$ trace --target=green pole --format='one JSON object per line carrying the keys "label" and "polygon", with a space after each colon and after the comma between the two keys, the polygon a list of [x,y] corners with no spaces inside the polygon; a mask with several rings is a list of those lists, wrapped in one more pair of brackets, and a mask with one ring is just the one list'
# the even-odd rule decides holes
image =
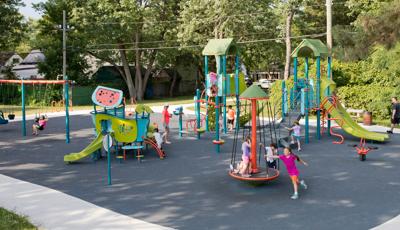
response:
{"label": "green pole", "polygon": [[240,89],[239,82],[239,57],[236,53],[235,60],[235,87],[236,105],[236,131],[239,131],[239,123],[240,113],[240,109],[239,104],[240,106],[239,91],[239,87]]}
{"label": "green pole", "polygon": [[297,57],[295,57],[293,63],[294,67],[293,71],[294,79],[294,89],[295,99],[297,95],[297,85],[298,75],[297,71],[298,67],[298,61]]}
{"label": "green pole", "polygon": [[[217,95],[215,98],[215,111],[216,117],[215,121],[216,129],[215,127],[216,135],[215,133],[216,137],[216,141],[219,141],[220,140],[219,133],[219,103],[220,97]],[[220,151],[220,145],[218,144],[216,144],[216,150],[218,154]]]}
{"label": "green pole", "polygon": [[[316,106],[320,107],[320,56],[318,56],[316,62],[316,83]],[[320,130],[321,129],[320,124],[321,112],[318,108],[317,113],[317,123],[316,132],[316,136],[318,140],[321,139],[321,135]]]}
{"label": "green pole", "polygon": [[208,133],[209,129],[209,125],[208,108],[208,97],[207,90],[209,86],[208,85],[208,80],[207,82],[208,74],[208,56],[205,56],[204,58],[204,62],[205,68],[204,66],[205,72],[205,78],[206,85],[205,89],[206,91],[205,96],[206,104],[205,125],[205,129]]}
{"label": "green pole", "polygon": [[226,105],[226,96],[228,92],[228,82],[226,70],[226,55],[225,55],[221,58],[223,58],[223,64],[222,68],[224,80],[223,85],[224,85],[223,94],[223,124],[224,132],[226,135],[227,131],[227,119],[226,114],[227,116]]}
{"label": "green pole", "polygon": [[23,78],[21,81],[21,98],[22,102],[21,100],[22,106],[22,135],[25,136],[26,136],[26,118],[25,101],[25,86]]}
{"label": "green pole", "polygon": [[[332,58],[330,57],[328,57],[327,75],[327,80],[332,79],[331,72],[331,64]],[[330,118],[330,114],[328,114],[327,127],[327,134],[330,135],[331,121],[329,118]],[[330,88],[328,87],[326,90],[326,96],[331,96]]]}
{"label": "green pole", "polygon": [[69,115],[69,87],[68,76],[65,76],[65,80],[64,84],[65,90],[64,89],[65,96],[64,94],[65,102],[65,109],[66,121],[65,119],[66,125],[66,143],[69,144],[70,142],[70,127],[69,122],[70,124]]}
{"label": "green pole", "polygon": [[308,85],[309,79],[309,68],[308,57],[306,57],[305,60],[305,76],[306,80],[305,93],[305,143],[309,143],[309,106],[310,108],[309,101],[309,83]]}
{"label": "green pole", "polygon": [[282,111],[281,113],[281,117],[284,118],[286,114],[286,108],[285,104],[286,102],[285,97],[286,99],[285,93],[286,95],[286,89],[285,82],[283,79],[281,87],[282,91],[282,96],[281,111]]}

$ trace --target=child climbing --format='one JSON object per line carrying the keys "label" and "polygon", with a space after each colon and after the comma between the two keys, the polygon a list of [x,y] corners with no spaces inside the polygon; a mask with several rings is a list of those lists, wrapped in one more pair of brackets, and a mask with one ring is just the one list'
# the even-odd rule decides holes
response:
{"label": "child climbing", "polygon": [[48,118],[43,115],[41,115],[40,118],[36,118],[35,121],[35,122],[32,126],[32,131],[33,129],[32,135],[38,135],[39,133],[38,131],[44,130],[47,124],[48,120]]}
{"label": "child climbing", "polygon": [[277,169],[277,167],[276,160],[272,157],[278,155],[278,149],[276,144],[275,143],[271,143],[270,146],[264,147],[264,144],[260,143],[260,146],[264,148],[265,147],[265,151],[264,158],[268,167],[271,168]]}
{"label": "child climbing", "polygon": [[232,131],[234,126],[235,115],[235,111],[232,106],[233,105],[229,105],[228,108],[227,115],[228,123],[228,127],[229,131]]}
{"label": "child climbing", "polygon": [[242,160],[236,170],[234,170],[235,173],[239,173],[240,174],[244,177],[250,177],[250,156],[251,140],[250,136],[247,136],[242,145]]}
{"label": "child climbing", "polygon": [[286,128],[287,130],[292,131],[291,136],[291,144],[294,144],[296,139],[298,150],[299,151],[301,151],[301,145],[300,141],[301,135],[301,127],[298,121],[295,121],[292,128]]}
{"label": "child climbing", "polygon": [[291,197],[291,199],[298,199],[299,195],[298,194],[298,187],[299,183],[304,189],[307,189],[307,186],[304,180],[299,181],[299,172],[296,166],[296,160],[306,166],[308,166],[308,164],[301,159],[297,155],[293,154],[291,149],[287,146],[284,150],[284,154],[282,155],[277,156],[277,155],[272,156],[272,158],[282,160],[286,167],[288,173],[291,179],[293,185],[294,193]]}
{"label": "child climbing", "polygon": [[173,115],[168,112],[169,105],[167,104],[165,104],[162,113],[162,118],[163,126],[165,130],[165,143],[168,144],[172,144],[168,140],[170,129],[169,125],[170,119],[172,116]]}

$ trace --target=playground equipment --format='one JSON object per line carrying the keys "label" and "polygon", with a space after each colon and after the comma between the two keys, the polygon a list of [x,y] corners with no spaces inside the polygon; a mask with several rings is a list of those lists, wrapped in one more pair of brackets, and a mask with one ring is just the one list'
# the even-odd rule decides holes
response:
{"label": "playground equipment", "polygon": [[[64,100],[65,113],[66,117],[65,123],[66,129],[66,143],[70,143],[69,124],[69,104],[69,88],[70,82],[67,80],[25,80],[0,80],[0,85],[1,89],[0,92],[5,92],[6,94],[13,95],[5,99],[3,95],[1,97],[1,103],[5,106],[10,104],[12,109],[16,103],[17,105],[19,100],[21,101],[22,121],[22,135],[26,137],[26,106],[29,105],[35,106],[39,106],[35,113],[35,117],[38,118],[43,112],[44,108],[50,107],[51,102],[53,96]],[[50,89],[59,85],[63,85],[63,89],[57,89],[58,95],[49,95],[48,92],[55,92]],[[13,109],[7,113],[10,120],[14,119]],[[4,117],[0,119],[0,123],[5,123]],[[7,90],[7,88],[12,88],[12,90]],[[4,116],[4,110],[3,113]]]}
{"label": "playground equipment", "polygon": [[[340,138],[332,143],[341,145],[344,141],[344,136],[334,131],[340,128],[349,134],[356,137],[360,138],[362,143],[368,140],[383,142],[389,139],[388,134],[375,133],[367,130],[362,127],[352,119],[340,102],[338,98],[335,94],[336,84],[332,79],[331,70],[332,59],[327,48],[320,40],[314,39],[304,39],[292,53],[294,68],[294,75],[293,77],[294,85],[290,92],[290,96],[288,97],[288,90],[284,81],[282,83],[282,121],[284,125],[288,125],[287,120],[300,120],[303,115],[305,118],[305,143],[309,143],[309,113],[315,110],[317,116],[316,139],[320,139],[325,130],[330,135]],[[315,57],[316,75],[315,81],[309,78],[309,58]],[[304,78],[298,78],[298,57],[304,58]],[[321,77],[321,58],[327,57],[327,70],[326,77]],[[284,146],[288,145],[284,138],[280,138],[280,144]],[[366,154],[365,148],[360,143],[360,149]],[[336,125],[332,126],[330,121],[335,121]]]}
{"label": "playground equipment", "polygon": [[[242,139],[244,139],[245,134],[246,124],[240,124],[240,122],[236,123],[233,148],[231,158],[231,162],[229,174],[232,177],[239,180],[255,182],[263,182],[276,179],[279,175],[279,169],[270,168],[265,164],[265,169],[260,165],[261,157],[261,145],[258,149],[257,138],[257,134],[259,134],[259,142],[266,146],[266,137],[265,128],[269,126],[270,134],[270,142],[275,144],[274,137],[274,132],[276,141],[276,136],[275,123],[272,115],[273,113],[272,108],[269,103],[268,95],[257,85],[253,85],[248,88],[240,95],[240,99],[247,100],[251,102],[251,123],[248,127],[251,131],[251,153],[250,160],[252,177],[244,177],[241,175],[234,172],[234,168],[236,164],[236,158],[238,141],[239,129],[243,127],[243,135]],[[268,121],[269,121],[267,125],[265,124],[264,109],[267,109]],[[260,102],[264,105],[259,106]],[[248,106],[244,106],[245,110]],[[264,106],[265,103],[268,106]],[[261,114],[262,118],[259,118]]]}
{"label": "playground equipment", "polygon": [[[125,116],[125,107],[122,102],[123,96],[123,92],[119,90],[101,86],[98,86],[92,95],[94,109],[91,113],[97,136],[85,149],[77,153],[71,153],[64,156],[64,161],[68,163],[74,162],[80,160],[93,154],[93,158],[96,159],[99,151],[103,146],[106,146],[108,165],[108,183],[111,184],[111,147],[115,146],[117,160],[126,159],[126,155],[128,150],[136,151],[136,157],[140,162],[143,157],[141,151],[146,147],[150,145],[162,160],[165,154],[157,145],[152,138],[152,134],[153,128],[149,125],[150,121],[150,115],[153,111],[148,106],[142,105],[137,105],[134,116],[128,120]],[[122,143],[123,156],[118,155],[118,143]],[[97,106],[103,107],[103,110],[97,110]]]}
{"label": "playground equipment", "polygon": [[[236,112],[237,118],[239,118],[239,95],[246,88],[244,78],[244,76],[239,74],[239,50],[236,44],[232,38],[225,39],[211,39],[205,47],[202,52],[204,56],[205,85],[205,89],[201,95],[200,90],[197,89],[195,98],[197,137],[199,139],[202,132],[200,112],[200,103],[204,103],[206,111],[205,116],[205,131],[210,131],[210,105],[215,109],[215,119],[214,123],[215,127],[215,138],[213,142],[216,146],[216,151],[220,152],[220,145],[224,144],[224,141],[220,137],[220,114],[222,111],[222,125],[224,133],[227,133],[227,110],[226,106],[227,102],[227,97],[231,96],[235,96]],[[227,59],[229,55],[234,56],[234,74],[227,74]],[[215,56],[216,72],[209,72],[209,56]],[[206,99],[202,99],[204,95]]]}

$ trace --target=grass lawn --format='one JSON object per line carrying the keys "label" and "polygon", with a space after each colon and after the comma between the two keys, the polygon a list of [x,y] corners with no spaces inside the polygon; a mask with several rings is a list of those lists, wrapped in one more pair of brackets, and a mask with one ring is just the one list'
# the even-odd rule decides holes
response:
{"label": "grass lawn", "polygon": [[[142,102],[137,103],[140,104],[145,104],[151,106],[156,106],[163,105],[167,103],[171,105],[184,104],[193,103],[193,96],[179,96],[181,97],[167,98],[153,99],[149,100],[145,100]],[[44,114],[54,112],[64,111],[64,107],[48,107],[30,106],[26,106],[26,115],[37,114]],[[5,114],[5,118],[9,113],[13,113],[17,116],[21,116],[22,112],[21,111],[21,106],[7,105],[0,105],[0,111],[3,111]],[[71,111],[86,110],[92,110],[94,105],[80,105],[78,106],[74,106],[70,109]],[[131,109],[133,105],[127,105],[127,109]]]}
{"label": "grass lawn", "polygon": [[5,229],[22,230],[26,230],[37,229],[37,227],[36,227],[29,222],[26,217],[23,217],[16,214],[12,212],[5,210],[7,209],[0,208],[0,229]]}

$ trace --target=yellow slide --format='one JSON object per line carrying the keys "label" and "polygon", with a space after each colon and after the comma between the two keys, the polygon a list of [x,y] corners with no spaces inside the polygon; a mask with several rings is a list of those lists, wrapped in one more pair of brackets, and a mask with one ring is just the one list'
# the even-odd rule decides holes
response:
{"label": "yellow slide", "polygon": [[80,152],[78,153],[71,153],[67,155],[64,156],[64,162],[71,162],[79,160],[88,156],[102,147],[102,141],[104,136],[100,133],[96,138],[96,139],[91,142],[87,147]]}
{"label": "yellow slide", "polygon": [[[362,127],[356,122],[350,116],[346,111],[339,101],[336,102],[336,107],[333,107],[331,101],[327,100],[323,107],[327,110],[330,109],[330,114],[332,118],[337,119],[336,121],[346,133],[359,138],[363,138],[367,140],[372,140],[376,141],[383,142],[389,139],[389,137],[387,134],[371,132]],[[329,87],[331,92],[335,91],[336,85],[332,80],[325,79],[321,79],[321,102],[323,102],[325,98],[323,95],[325,95],[325,90]]]}

